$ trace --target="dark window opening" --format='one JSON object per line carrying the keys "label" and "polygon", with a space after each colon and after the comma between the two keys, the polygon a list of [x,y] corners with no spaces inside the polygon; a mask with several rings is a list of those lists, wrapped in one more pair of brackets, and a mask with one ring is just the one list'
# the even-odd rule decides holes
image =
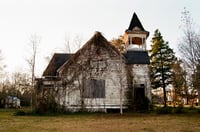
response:
{"label": "dark window opening", "polygon": [[90,79],[86,79],[88,80],[83,80],[83,97],[86,98],[105,98],[105,80],[100,80]]}

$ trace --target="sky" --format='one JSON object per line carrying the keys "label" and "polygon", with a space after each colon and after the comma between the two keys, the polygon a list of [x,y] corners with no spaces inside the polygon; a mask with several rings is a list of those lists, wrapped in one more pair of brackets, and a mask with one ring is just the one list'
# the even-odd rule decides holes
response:
{"label": "sky", "polygon": [[84,44],[88,40],[92,37],[95,31],[100,31],[108,41],[110,40],[124,34],[124,32],[128,27],[134,12],[136,13],[145,29],[151,33],[147,41],[147,46],[150,47],[152,35],[156,29],[159,29],[165,41],[168,41],[171,48],[173,48],[176,53],[178,52],[177,47],[179,41],[182,35],[182,30],[180,29],[181,21],[181,13],[185,6],[190,12],[191,16],[196,24],[200,24],[200,17],[199,10],[200,0],[0,0],[0,48],[3,59],[2,64],[6,65],[5,71],[10,74],[17,72],[29,72],[29,67],[26,60],[30,55],[30,35],[37,34],[40,38],[40,42],[38,45],[38,50],[36,60],[36,75],[40,77],[48,64],[47,57],[52,56],[55,52],[60,53],[64,51],[64,45],[66,38],[71,42],[70,48],[76,51],[76,47],[72,42],[75,36],[79,36]]}

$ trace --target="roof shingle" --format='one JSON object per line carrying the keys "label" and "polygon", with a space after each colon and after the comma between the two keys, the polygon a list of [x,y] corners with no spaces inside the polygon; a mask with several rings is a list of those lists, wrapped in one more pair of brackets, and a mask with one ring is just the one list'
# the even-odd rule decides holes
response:
{"label": "roof shingle", "polygon": [[148,52],[146,51],[142,51],[128,50],[126,54],[125,55],[125,56],[127,60],[127,64],[150,64],[149,55],[148,57]]}

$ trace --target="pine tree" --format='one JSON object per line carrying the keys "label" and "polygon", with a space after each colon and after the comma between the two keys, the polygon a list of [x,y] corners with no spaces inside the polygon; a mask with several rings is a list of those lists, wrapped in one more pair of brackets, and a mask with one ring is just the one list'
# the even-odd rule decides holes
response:
{"label": "pine tree", "polygon": [[163,88],[164,101],[164,105],[166,108],[167,104],[166,91],[166,87],[167,85],[172,83],[173,73],[172,66],[174,62],[176,59],[175,54],[171,48],[169,46],[168,42],[165,42],[159,30],[157,30],[159,29],[155,30],[154,35],[152,39],[152,43],[150,53],[150,60],[151,62],[150,67],[150,71],[152,88],[156,88],[154,89],[161,87]]}

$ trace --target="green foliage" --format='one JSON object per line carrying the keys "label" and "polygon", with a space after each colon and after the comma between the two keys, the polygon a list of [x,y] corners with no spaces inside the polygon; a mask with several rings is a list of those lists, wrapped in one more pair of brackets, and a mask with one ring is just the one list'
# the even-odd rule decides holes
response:
{"label": "green foliage", "polygon": [[26,115],[26,112],[23,110],[19,110],[15,112],[14,115],[18,116],[22,116]]}
{"label": "green foliage", "polygon": [[173,107],[159,107],[156,109],[156,113],[159,114],[171,114],[173,109],[171,108]]}
{"label": "green foliage", "polygon": [[176,59],[175,54],[171,48],[169,46],[168,42],[165,42],[159,30],[157,29],[154,34],[154,36],[152,39],[152,43],[150,53],[150,76],[152,88],[157,88],[161,87],[163,88],[164,98],[164,103],[166,107],[166,91],[165,89],[167,85],[172,83],[173,77],[173,72],[172,67]]}
{"label": "green foliage", "polygon": [[173,112],[178,114],[183,113],[185,113],[184,108],[182,104],[180,104],[176,109],[175,107]]}
{"label": "green foliage", "polygon": [[152,87],[154,88],[163,87],[163,81],[166,85],[171,83],[172,79],[173,72],[172,71],[172,66],[174,63],[176,59],[175,54],[173,51],[169,46],[168,42],[165,42],[162,37],[160,32],[158,31],[160,30],[156,30],[152,39],[152,43],[150,53],[150,59],[151,63],[150,67],[151,79]]}

